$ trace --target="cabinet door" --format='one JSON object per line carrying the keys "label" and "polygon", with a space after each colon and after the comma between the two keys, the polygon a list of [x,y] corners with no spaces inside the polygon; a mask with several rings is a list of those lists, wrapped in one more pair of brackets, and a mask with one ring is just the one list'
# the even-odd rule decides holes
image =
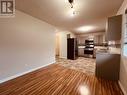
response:
{"label": "cabinet door", "polygon": [[109,17],[108,20],[108,22],[107,25],[108,23],[107,28],[107,39],[108,41],[112,41],[121,40],[122,26],[122,15],[118,15],[118,16]]}
{"label": "cabinet door", "polygon": [[97,53],[96,56],[96,75],[98,78],[102,78],[107,80],[111,80],[118,81],[119,79],[120,64],[120,54],[116,54],[102,53]]}

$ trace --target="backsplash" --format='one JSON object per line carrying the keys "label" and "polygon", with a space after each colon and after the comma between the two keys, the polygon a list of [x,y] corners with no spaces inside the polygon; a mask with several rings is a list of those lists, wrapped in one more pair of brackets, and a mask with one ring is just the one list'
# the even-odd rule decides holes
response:
{"label": "backsplash", "polygon": [[109,40],[108,45],[109,52],[119,54],[121,54],[121,43],[120,42],[122,41],[110,41]]}
{"label": "backsplash", "polygon": [[110,47],[121,48],[121,41],[108,41],[108,46]]}

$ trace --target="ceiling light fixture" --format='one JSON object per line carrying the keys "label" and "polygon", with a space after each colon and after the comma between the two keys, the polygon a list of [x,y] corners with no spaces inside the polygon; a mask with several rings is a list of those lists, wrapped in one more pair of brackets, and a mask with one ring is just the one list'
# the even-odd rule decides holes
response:
{"label": "ceiling light fixture", "polygon": [[92,26],[84,26],[80,27],[76,30],[78,31],[87,32],[93,30],[95,28]]}
{"label": "ceiling light fixture", "polygon": [[68,0],[71,5],[71,8],[73,8],[73,4],[74,0]]}
{"label": "ceiling light fixture", "polygon": [[72,13],[72,15],[76,15],[74,14],[76,13],[74,9],[74,5],[72,4],[74,4],[74,0],[68,0],[69,4],[70,2]]}

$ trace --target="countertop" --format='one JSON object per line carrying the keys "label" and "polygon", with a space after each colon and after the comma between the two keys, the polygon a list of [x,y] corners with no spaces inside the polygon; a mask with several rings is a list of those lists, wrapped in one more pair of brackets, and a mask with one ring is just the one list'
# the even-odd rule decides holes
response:
{"label": "countertop", "polygon": [[[111,54],[121,54],[120,48],[114,48],[112,47],[108,48],[104,46],[95,46],[94,48],[96,52],[96,53],[100,53]],[[78,49],[84,49],[86,47],[84,46],[78,46]]]}

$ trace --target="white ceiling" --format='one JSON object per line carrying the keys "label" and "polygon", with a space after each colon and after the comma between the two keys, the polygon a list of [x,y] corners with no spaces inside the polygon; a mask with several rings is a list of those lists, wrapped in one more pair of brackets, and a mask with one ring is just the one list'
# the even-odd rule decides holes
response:
{"label": "white ceiling", "polygon": [[[69,30],[73,32],[78,33],[94,32],[101,31],[105,29],[106,22],[106,18],[116,14],[116,13],[121,5],[123,1],[124,0],[74,0],[74,5],[76,13],[77,14],[72,17],[71,14],[71,10],[70,5],[68,2],[68,0],[16,0],[16,7],[17,9],[29,14],[44,21],[57,27],[58,28],[65,30]],[[83,26],[85,26],[92,27],[92,28],[86,31],[80,31],[79,28]]]}

